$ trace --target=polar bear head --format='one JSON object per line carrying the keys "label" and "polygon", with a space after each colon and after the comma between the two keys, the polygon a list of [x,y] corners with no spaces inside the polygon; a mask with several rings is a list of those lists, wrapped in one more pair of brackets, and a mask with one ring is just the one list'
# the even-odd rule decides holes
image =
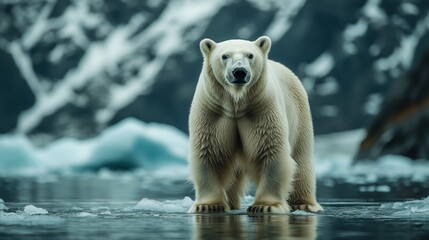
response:
{"label": "polar bear head", "polygon": [[244,40],[230,40],[217,43],[210,39],[203,39],[200,43],[200,48],[203,54],[205,65],[208,69],[209,72],[213,73],[213,78],[234,95],[238,95],[250,87],[259,79],[267,61],[267,56],[271,46],[271,39],[265,35],[252,42]]}

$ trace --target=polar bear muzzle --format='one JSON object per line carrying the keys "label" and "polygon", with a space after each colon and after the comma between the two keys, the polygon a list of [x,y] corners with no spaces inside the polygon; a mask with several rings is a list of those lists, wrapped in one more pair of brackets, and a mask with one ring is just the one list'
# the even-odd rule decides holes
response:
{"label": "polar bear muzzle", "polygon": [[239,67],[240,68],[235,68],[232,73],[232,75],[235,77],[231,79],[230,82],[234,84],[243,84],[247,83],[249,78],[247,76],[247,70],[245,68]]}

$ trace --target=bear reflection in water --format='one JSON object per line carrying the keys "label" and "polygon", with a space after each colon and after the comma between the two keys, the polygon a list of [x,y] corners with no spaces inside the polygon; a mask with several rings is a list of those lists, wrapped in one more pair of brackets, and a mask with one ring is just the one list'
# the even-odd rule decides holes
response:
{"label": "bear reflection in water", "polygon": [[207,214],[198,214],[193,216],[194,221],[193,238],[194,240],[201,239],[288,239],[292,238],[309,239],[316,239],[317,216],[313,215],[259,215],[241,215]]}

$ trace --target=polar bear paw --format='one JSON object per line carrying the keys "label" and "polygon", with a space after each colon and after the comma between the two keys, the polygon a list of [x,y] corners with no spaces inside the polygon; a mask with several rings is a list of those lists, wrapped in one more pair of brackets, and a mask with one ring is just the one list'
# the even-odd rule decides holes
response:
{"label": "polar bear paw", "polygon": [[189,209],[188,213],[219,213],[224,212],[230,210],[227,208],[222,204],[195,204]]}
{"label": "polar bear paw", "polygon": [[255,204],[248,207],[247,210],[248,213],[277,213],[282,214],[291,212],[290,211],[290,209],[288,205],[282,204],[264,205],[261,205]]}
{"label": "polar bear paw", "polygon": [[314,204],[305,204],[291,205],[293,211],[298,210],[302,210],[308,212],[317,213],[322,212],[324,211],[320,204],[316,203]]}

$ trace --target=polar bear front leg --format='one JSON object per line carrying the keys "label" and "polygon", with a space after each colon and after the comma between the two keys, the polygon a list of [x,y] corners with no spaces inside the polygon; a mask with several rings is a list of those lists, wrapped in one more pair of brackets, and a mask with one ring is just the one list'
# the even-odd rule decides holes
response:
{"label": "polar bear front leg", "polygon": [[248,207],[247,212],[252,213],[289,213],[291,209],[286,201],[288,195],[291,189],[295,167],[294,162],[290,156],[281,158],[269,159],[262,160],[259,164],[258,170],[257,186],[254,203]]}
{"label": "polar bear front leg", "polygon": [[293,185],[293,189],[289,197],[288,202],[293,210],[302,210],[315,213],[324,211],[323,209],[317,201],[316,198],[316,181],[312,163],[312,155],[310,150],[308,151],[297,151],[297,154],[295,154],[294,158],[297,164],[297,170],[295,174]]}
{"label": "polar bear front leg", "polygon": [[196,194],[194,203],[188,211],[188,213],[201,213],[222,212],[229,211],[230,209],[227,199],[226,193],[224,189],[225,181],[229,176],[226,176],[227,172],[221,173],[214,168],[210,163],[200,161],[196,163],[191,163],[192,173],[192,180],[194,184]]}

